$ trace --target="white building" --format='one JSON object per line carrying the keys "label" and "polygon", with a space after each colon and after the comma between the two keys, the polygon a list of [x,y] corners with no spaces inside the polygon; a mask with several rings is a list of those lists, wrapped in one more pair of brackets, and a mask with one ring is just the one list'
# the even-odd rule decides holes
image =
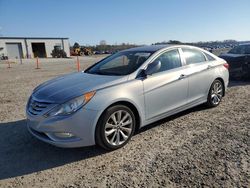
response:
{"label": "white building", "polygon": [[9,59],[17,58],[21,58],[48,57],[52,57],[51,55],[52,51],[55,47],[63,49],[66,53],[68,58],[70,55],[70,50],[69,39],[67,38],[53,38],[31,37],[0,37],[0,56],[5,55],[3,56],[8,56]]}

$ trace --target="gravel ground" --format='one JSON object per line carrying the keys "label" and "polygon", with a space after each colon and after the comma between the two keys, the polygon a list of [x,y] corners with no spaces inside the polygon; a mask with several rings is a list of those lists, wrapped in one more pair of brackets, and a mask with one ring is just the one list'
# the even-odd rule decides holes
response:
{"label": "gravel ground", "polygon": [[[6,64],[0,63],[0,141],[0,187],[132,187],[239,187],[250,187],[250,153],[250,82],[232,82],[226,95],[219,107],[210,109],[200,106],[160,121],[148,126],[135,135],[132,139],[124,148],[111,152],[106,152],[95,146],[86,148],[68,149],[57,148],[44,143],[32,137],[27,131],[25,125],[25,104],[34,87],[49,79],[59,75],[76,71],[76,66],[73,59],[65,59],[59,60],[41,60],[41,69],[35,69],[34,60],[27,60],[21,64],[12,64],[12,68],[8,69]],[[81,68],[88,66],[101,58],[81,57]]]}

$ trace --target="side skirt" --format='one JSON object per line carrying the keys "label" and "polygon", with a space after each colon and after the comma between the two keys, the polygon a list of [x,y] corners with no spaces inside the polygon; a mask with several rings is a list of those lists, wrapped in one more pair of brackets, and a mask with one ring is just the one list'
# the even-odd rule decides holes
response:
{"label": "side skirt", "polygon": [[186,110],[199,105],[204,103],[208,100],[206,99],[202,98],[200,99],[195,101],[182,106],[174,109],[163,114],[161,114],[157,116],[153,117],[150,119],[146,120],[144,124],[139,128],[141,128],[147,125],[157,121],[165,118],[178,113]]}

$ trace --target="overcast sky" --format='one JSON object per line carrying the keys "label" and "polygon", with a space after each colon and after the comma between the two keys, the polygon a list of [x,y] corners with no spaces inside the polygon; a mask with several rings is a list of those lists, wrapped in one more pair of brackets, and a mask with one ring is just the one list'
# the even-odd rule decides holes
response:
{"label": "overcast sky", "polygon": [[0,0],[0,35],[5,36],[36,37],[69,37],[71,43],[78,42],[81,44],[97,44],[102,40],[106,40],[108,44],[123,43],[149,44],[162,41],[175,40],[190,42],[231,39],[242,40],[250,40],[250,0],[149,0],[68,0],[42,0],[38,1],[32,0]]}

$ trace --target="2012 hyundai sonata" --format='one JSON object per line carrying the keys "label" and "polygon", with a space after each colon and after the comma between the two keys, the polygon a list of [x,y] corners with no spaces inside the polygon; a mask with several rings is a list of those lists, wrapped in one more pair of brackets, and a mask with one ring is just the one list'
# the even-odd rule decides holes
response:
{"label": "2012 hyundai sonata", "polygon": [[218,106],[225,93],[228,83],[229,76],[228,71],[228,64],[222,59],[206,51],[196,47],[177,45],[154,45],[150,46],[140,47],[122,51],[108,57],[79,73],[74,73],[60,77],[54,79],[46,82],[35,88],[27,104],[26,112],[27,114],[27,126],[29,130],[34,136],[43,141],[61,147],[75,147],[88,146],[96,144],[108,150],[113,150],[124,146],[130,139],[136,130],[144,126],[161,119],[200,104],[205,103],[210,107]]}

